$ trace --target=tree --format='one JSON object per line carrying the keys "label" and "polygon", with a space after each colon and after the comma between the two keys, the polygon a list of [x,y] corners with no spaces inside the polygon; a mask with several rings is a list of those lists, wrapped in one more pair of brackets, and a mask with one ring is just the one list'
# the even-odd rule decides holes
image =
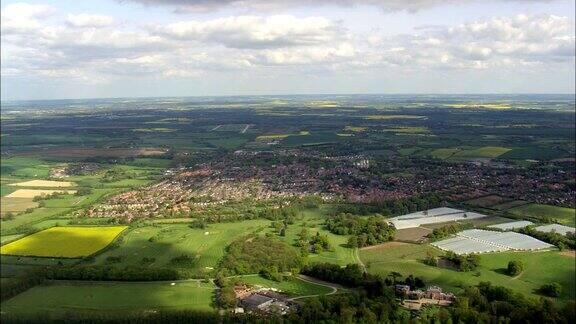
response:
{"label": "tree", "polygon": [[561,294],[562,288],[560,284],[556,282],[546,284],[540,287],[539,292],[544,295],[546,296],[553,297],[557,297]]}
{"label": "tree", "polygon": [[518,260],[512,260],[514,261],[509,261],[508,265],[507,270],[508,275],[512,276],[516,276],[518,275],[524,270],[525,266],[523,262]]}
{"label": "tree", "polygon": [[397,279],[402,277],[402,275],[400,273],[396,272],[392,272],[388,275],[393,278],[392,279],[394,286],[397,282]]}

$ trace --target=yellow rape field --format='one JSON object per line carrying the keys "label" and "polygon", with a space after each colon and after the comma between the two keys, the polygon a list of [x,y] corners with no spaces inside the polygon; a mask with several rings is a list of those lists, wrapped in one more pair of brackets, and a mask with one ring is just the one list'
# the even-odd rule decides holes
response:
{"label": "yellow rape field", "polygon": [[127,226],[107,226],[105,227],[53,227],[25,237],[16,241],[0,247],[0,253],[8,255],[51,257],[76,258],[92,255],[109,245]]}

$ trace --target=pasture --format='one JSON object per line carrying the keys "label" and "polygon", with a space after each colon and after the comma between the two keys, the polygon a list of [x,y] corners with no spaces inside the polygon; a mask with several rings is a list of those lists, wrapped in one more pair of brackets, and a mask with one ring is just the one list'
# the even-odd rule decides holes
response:
{"label": "pasture", "polygon": [[60,282],[49,285],[37,286],[18,295],[2,304],[2,310],[7,314],[18,314],[27,315],[40,313],[54,315],[62,315],[72,310],[79,312],[98,311],[117,312],[136,311],[147,312],[163,309],[192,310],[212,310],[211,303],[215,288],[214,284],[192,281],[185,282],[160,282],[138,283],[107,283],[85,282]]}
{"label": "pasture", "polygon": [[93,254],[109,245],[126,227],[124,226],[111,226],[109,227],[55,227],[35,233],[13,242],[2,246],[0,249],[0,253],[5,255],[52,257],[77,258],[87,256]]}
{"label": "pasture", "polygon": [[224,255],[226,247],[239,236],[245,235],[263,228],[269,225],[269,221],[261,220],[250,220],[242,222],[209,224],[205,229],[192,229],[186,223],[157,225],[131,229],[124,237],[118,248],[109,250],[96,257],[95,264],[107,264],[108,257],[119,257],[121,261],[114,264],[121,266],[129,265],[155,267],[165,267],[170,266],[170,260],[183,254],[196,258],[191,269],[198,272],[210,272],[217,267],[218,263]]}
{"label": "pasture", "polygon": [[[490,281],[495,285],[505,286],[513,290],[537,298],[541,298],[535,291],[543,284],[553,282],[559,282],[564,288],[559,299],[563,301],[575,298],[576,290],[576,279],[573,274],[575,270],[574,256],[569,256],[557,251],[533,252],[506,252],[485,254],[481,255],[480,267],[470,272],[460,272],[450,269],[428,266],[421,261],[430,253],[438,255],[442,252],[427,244],[415,244],[395,242],[390,242],[381,245],[360,250],[360,257],[366,266],[368,272],[385,276],[394,271],[406,276],[411,274],[423,278],[427,285],[435,284],[441,286],[444,290],[456,292],[467,286],[476,285],[482,281]],[[512,278],[503,272],[510,260],[521,260],[527,265],[524,272],[516,278]]]}
{"label": "pasture", "polygon": [[556,220],[560,223],[568,226],[575,227],[576,221],[576,210],[571,208],[567,208],[548,205],[536,204],[530,204],[521,206],[510,209],[508,211],[514,214],[521,216],[527,216],[537,218],[545,217],[549,217]]}

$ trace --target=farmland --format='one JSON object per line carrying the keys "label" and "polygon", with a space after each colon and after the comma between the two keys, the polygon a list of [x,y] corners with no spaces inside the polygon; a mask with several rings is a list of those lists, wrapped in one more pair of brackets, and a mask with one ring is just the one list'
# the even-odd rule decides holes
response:
{"label": "farmland", "polygon": [[[349,264],[360,264],[359,269],[387,277],[392,272],[413,276],[460,296],[465,286],[487,281],[535,298],[542,296],[535,291],[542,285],[557,281],[563,288],[560,297],[552,299],[563,303],[574,299],[573,251],[483,253],[480,266],[472,272],[459,272],[446,268],[428,266],[421,261],[430,253],[439,256],[445,253],[429,244],[410,243],[447,240],[457,234],[441,232],[451,225],[477,229],[496,224],[529,219],[537,224],[553,221],[574,226],[573,153],[572,126],[565,123],[573,113],[566,101],[504,102],[511,107],[501,110],[481,105],[468,98],[444,98],[440,101],[400,96],[392,100],[343,96],[335,102],[335,98],[253,98],[249,100],[179,101],[145,99],[132,103],[109,101],[109,108],[94,108],[89,114],[73,105],[57,113],[49,109],[2,113],[2,146],[0,190],[2,286],[10,289],[29,272],[47,277],[47,281],[2,301],[2,310],[10,314],[48,313],[58,319],[68,313],[105,314],[140,313],[174,309],[214,311],[219,308],[216,283],[239,281],[282,291],[289,297],[330,293],[332,289],[296,279],[298,271],[304,271],[305,265],[345,267]],[[357,249],[384,239],[370,228],[352,234],[353,221],[372,217],[397,224],[393,242]],[[524,260],[526,270],[514,279],[503,272],[509,260]],[[350,222],[347,229],[328,226],[330,218],[339,219],[344,213]],[[241,245],[249,263],[233,252]],[[268,257],[268,247],[285,252]],[[355,293],[354,289],[342,291],[332,297]],[[545,108],[525,109],[517,107],[535,105]],[[68,194],[46,195],[67,190]]]}
{"label": "farmland", "polygon": [[538,218],[541,217],[549,217],[556,220],[562,224],[570,226],[575,228],[576,216],[576,210],[571,208],[566,208],[554,206],[538,204],[530,204],[510,209],[509,212],[521,216],[530,216]]}
{"label": "farmland", "polygon": [[29,315],[33,313],[40,313],[61,316],[72,309],[82,312],[107,311],[111,312],[150,311],[162,309],[184,309],[211,310],[212,299],[215,288],[213,284],[196,282],[178,282],[173,285],[169,282],[133,283],[116,283],[112,284],[100,283],[70,282],[62,282],[33,288],[2,304],[3,311],[12,314]]}
{"label": "farmland", "polygon": [[[269,221],[259,220],[252,220],[239,223],[230,223],[212,224],[203,229],[192,229],[186,224],[176,224],[158,225],[131,229],[124,237],[121,244],[117,248],[107,251],[96,258],[95,264],[107,264],[107,259],[114,257],[120,258],[121,262],[112,265],[121,266],[131,265],[136,266],[143,265],[149,267],[164,267],[169,266],[172,259],[183,254],[189,255],[197,260],[191,269],[199,273],[210,272],[217,267],[225,252],[225,248],[236,238],[262,229],[269,226]],[[147,263],[142,261],[145,257],[153,261]]]}
{"label": "farmland", "polygon": [[112,242],[116,236],[127,227],[117,226],[115,227],[55,227],[30,235],[11,243],[4,245],[0,248],[1,254],[25,256],[57,257],[72,258],[84,257],[92,254],[102,249]]}

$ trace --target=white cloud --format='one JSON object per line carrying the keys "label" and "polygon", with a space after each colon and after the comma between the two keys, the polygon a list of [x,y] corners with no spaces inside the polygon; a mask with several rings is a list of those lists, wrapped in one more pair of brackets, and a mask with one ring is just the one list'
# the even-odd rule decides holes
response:
{"label": "white cloud", "polygon": [[5,34],[20,32],[29,32],[38,29],[42,26],[41,19],[49,16],[54,13],[55,9],[50,6],[44,5],[35,5],[24,3],[14,3],[6,6],[2,9],[1,16],[1,21],[2,33]]}
{"label": "white cloud", "polygon": [[220,44],[232,48],[264,48],[294,46],[301,46],[328,43],[339,37],[342,31],[338,25],[324,17],[313,17],[299,18],[289,15],[274,15],[269,17],[243,16],[221,18],[205,21],[184,21],[156,27],[155,30],[157,34],[177,40],[189,40]]}
{"label": "white cloud", "polygon": [[83,28],[91,28],[108,27],[114,25],[114,18],[109,16],[104,15],[88,14],[68,14],[66,21],[69,26]]}
{"label": "white cloud", "polygon": [[[384,10],[397,11],[408,11],[412,12],[439,6],[445,6],[462,5],[471,3],[490,2],[498,3],[513,2],[549,2],[554,0],[129,0],[133,2],[140,3],[147,6],[170,6],[176,8],[177,12],[204,12],[222,9],[259,10],[279,10],[296,7],[327,6],[326,5],[348,7],[361,5],[366,6],[373,6]],[[128,1],[127,0],[118,0],[122,2]]]}

